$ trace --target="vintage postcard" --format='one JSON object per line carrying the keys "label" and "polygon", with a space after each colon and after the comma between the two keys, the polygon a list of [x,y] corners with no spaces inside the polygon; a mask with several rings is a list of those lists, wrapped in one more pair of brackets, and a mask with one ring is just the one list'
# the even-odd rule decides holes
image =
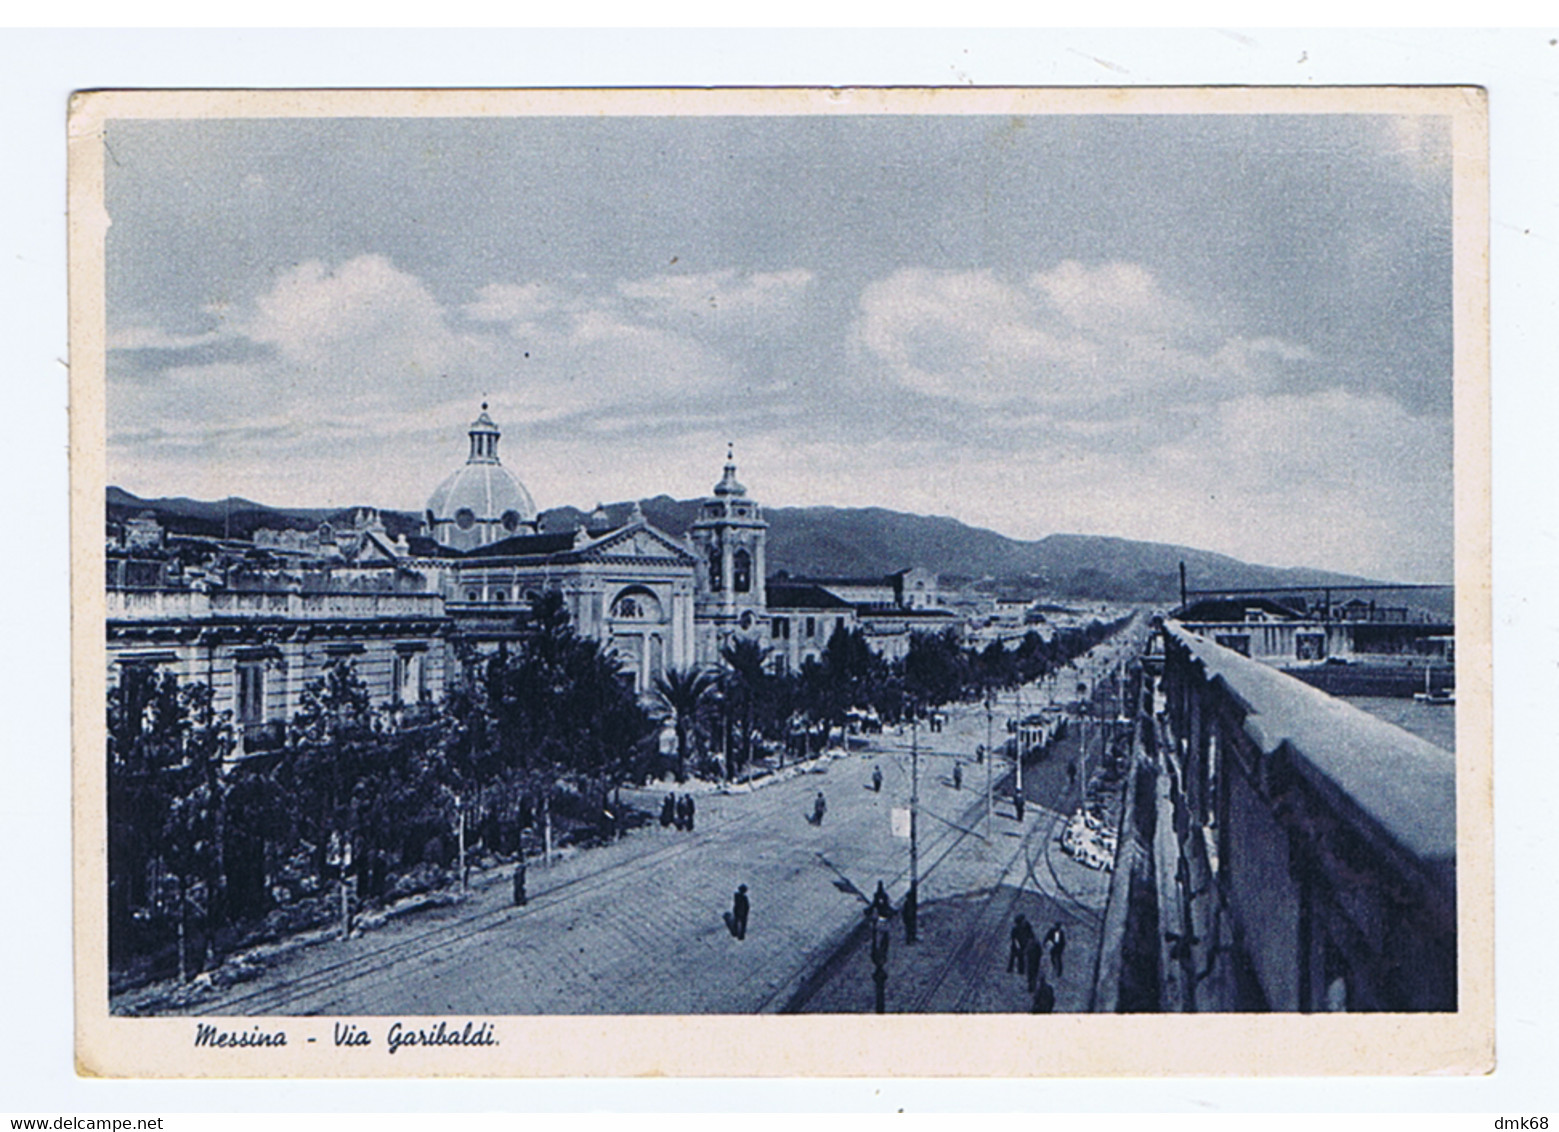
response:
{"label": "vintage postcard", "polygon": [[69,113],[78,1067],[102,1076],[958,1076],[1488,1073],[1494,1061],[1486,111],[1480,89],[909,89],[89,92]]}

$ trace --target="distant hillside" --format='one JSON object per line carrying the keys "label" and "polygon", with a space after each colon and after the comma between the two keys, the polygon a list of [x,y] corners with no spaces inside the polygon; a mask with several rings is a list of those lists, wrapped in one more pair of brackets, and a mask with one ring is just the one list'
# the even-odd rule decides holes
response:
{"label": "distant hillside", "polygon": [[[180,497],[144,499],[111,485],[107,490],[107,520],[117,523],[146,511],[153,511],[165,528],[176,533],[212,538],[250,538],[255,530],[262,528],[311,530],[326,521],[336,524],[349,523],[356,508],[324,509],[276,508],[238,497],[211,502]],[[416,535],[421,519],[409,513],[382,510],[380,514],[389,534]]]}
{"label": "distant hillside", "polygon": [[[1194,548],[1100,536],[1060,534],[1033,541],[1016,540],[945,517],[929,517],[876,508],[765,508],[770,527],[768,559],[769,572],[819,576],[874,576],[917,565],[957,581],[1018,592],[1101,600],[1170,600],[1178,596],[1178,563],[1186,563],[1188,585],[1195,590],[1314,585],[1346,586],[1366,583],[1368,579],[1318,570],[1260,566]],[[108,519],[116,522],[145,510],[153,511],[171,531],[208,537],[248,538],[259,527],[310,529],[322,521],[348,523],[354,509],[271,508],[239,497],[211,503],[180,498],[147,500],[113,487],[108,489]],[[667,533],[683,536],[697,517],[698,501],[678,500],[662,495],[640,501],[647,520]],[[565,506],[541,513],[543,530],[568,530],[584,519],[587,512]],[[417,534],[419,516],[403,512],[380,510],[390,533]],[[631,512],[632,502],[607,505],[611,520],[622,523]]]}
{"label": "distant hillside", "polygon": [[[1007,589],[1104,600],[1169,600],[1179,597],[1179,564],[1185,561],[1189,588],[1251,588],[1268,586],[1365,584],[1369,579],[1313,569],[1260,566],[1195,548],[1101,536],[1058,534],[1034,541],[1019,541],[945,517],[929,517],[876,508],[767,508],[764,514],[770,524],[767,559],[770,571],[805,576],[876,576],[910,566],[921,566],[959,581],[989,580]],[[640,502],[647,519],[669,533],[683,535],[697,517],[698,503],[660,496]],[[543,513],[543,524],[568,529],[585,515],[569,507]],[[613,521],[622,521],[631,510],[631,502],[606,507]]]}

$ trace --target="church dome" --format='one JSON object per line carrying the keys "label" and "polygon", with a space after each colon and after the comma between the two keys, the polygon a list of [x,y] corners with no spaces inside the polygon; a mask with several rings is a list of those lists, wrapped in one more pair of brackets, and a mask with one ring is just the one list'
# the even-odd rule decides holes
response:
{"label": "church dome", "polygon": [[429,498],[425,517],[430,535],[440,544],[458,549],[471,549],[516,535],[534,533],[537,513],[532,497],[516,477],[500,463],[496,450],[501,431],[487,415],[485,402],[480,416],[470,427],[471,452],[466,463],[446,478]]}
{"label": "church dome", "polygon": [[536,517],[536,506],[528,492],[512,473],[501,465],[467,464],[448,476],[428,500],[428,511],[437,519],[457,520],[460,511],[469,510],[477,520],[492,519],[502,521],[507,512],[514,511],[518,523],[531,523]]}

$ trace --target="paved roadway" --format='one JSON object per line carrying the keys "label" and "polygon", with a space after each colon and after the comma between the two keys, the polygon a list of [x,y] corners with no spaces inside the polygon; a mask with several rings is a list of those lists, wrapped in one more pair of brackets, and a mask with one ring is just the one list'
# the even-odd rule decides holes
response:
{"label": "paved roadway", "polygon": [[[695,833],[651,824],[614,843],[529,871],[530,904],[512,908],[507,867],[477,879],[466,901],[405,917],[354,938],[298,949],[256,980],[229,988],[196,1008],[206,1014],[504,1014],[751,1013],[791,1007],[804,983],[845,945],[879,879],[897,904],[908,887],[909,843],[892,835],[890,811],[909,804],[911,735],[888,732],[866,749],[825,761],[810,772],[745,793],[700,795]],[[1001,799],[987,840],[984,767],[972,763],[974,749],[987,735],[984,708],[954,708],[942,733],[920,729],[921,813],[919,831],[922,906],[1003,886],[1056,893],[1055,879],[1033,847],[1053,844],[1057,810],[1070,808],[1063,760],[1053,761],[1025,785],[1031,804],[1021,837],[1009,801]],[[984,946],[993,931],[1004,949],[1007,924],[994,912],[974,917],[946,947]],[[752,905],[747,939],[734,940],[723,921],[738,883],[748,884]],[[827,797],[828,813],[820,827],[806,821],[818,789]],[[963,790],[951,789],[954,754],[966,759]],[[661,792],[650,790],[635,801],[656,813]],[[874,764],[885,773],[881,794],[869,789]],[[1086,895],[1091,916],[1102,906],[1102,887]],[[1072,962],[1092,961],[1073,946]],[[948,1009],[935,995],[925,1008]]]}
{"label": "paved roadway", "polygon": [[[1022,912],[1041,933],[1053,924],[1063,924],[1067,935],[1066,959],[1059,979],[1047,964],[1046,971],[1057,993],[1055,1007],[1058,1012],[1088,1011],[1092,999],[1093,967],[1110,874],[1090,870],[1065,856],[1058,843],[1073,797],[1064,767],[1077,753],[1076,730],[1044,760],[1027,768],[1026,792],[1051,804],[1028,804],[1022,828],[1006,795],[998,806],[993,838],[966,837],[951,848],[923,887],[916,945],[908,946],[899,923],[892,925],[886,1003],[888,1012],[1026,1012],[1032,1002],[1023,976],[1007,972],[1009,935],[1015,916]],[[871,1011],[873,990],[868,938],[864,928],[795,994],[786,1009],[810,1013]]]}

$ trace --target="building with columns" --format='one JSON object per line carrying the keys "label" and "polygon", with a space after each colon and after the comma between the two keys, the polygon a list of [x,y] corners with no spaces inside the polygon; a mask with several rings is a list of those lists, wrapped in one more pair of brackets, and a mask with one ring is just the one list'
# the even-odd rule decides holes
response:
{"label": "building with columns", "polygon": [[530,494],[498,458],[500,431],[484,408],[471,427],[468,462],[444,481],[427,504],[422,538],[410,540],[408,562],[435,578],[459,637],[488,648],[522,633],[523,619],[537,593],[560,592],[578,632],[609,647],[620,657],[641,693],[649,693],[668,668],[718,663],[721,647],[734,636],[747,635],[767,645],[765,582],[767,523],[736,477],[733,453],[686,540],[655,529],[636,506],[626,522],[615,526],[601,508],[571,531],[540,531]]}
{"label": "building with columns", "polygon": [[520,535],[482,546],[453,558],[438,559],[445,605],[460,637],[484,647],[522,634],[524,619],[537,595],[551,591],[559,592],[578,632],[609,647],[622,661],[638,692],[648,693],[669,667],[691,667],[696,657],[695,610],[696,558],[684,543],[651,527],[637,510],[623,526],[581,526],[570,532]]}
{"label": "building with columns", "polygon": [[173,673],[181,682],[203,682],[212,689],[216,710],[230,712],[238,755],[274,749],[282,743],[285,725],[302,708],[304,688],[337,662],[350,661],[376,707],[388,709],[399,718],[442,697],[446,678],[447,644],[452,626],[436,593],[336,588],[309,592],[280,579],[272,589],[211,589],[199,581],[190,587],[110,588],[107,595],[108,687],[116,687],[136,668],[149,674]]}
{"label": "building with columns", "polygon": [[390,537],[378,512],[360,508],[347,524],[321,524],[309,531],[256,531],[253,540],[164,537],[154,518],[128,520],[108,552],[110,684],[131,664],[208,682],[242,728],[248,749],[273,741],[298,707],[302,689],[334,660],[352,659],[376,706],[397,709],[441,700],[465,645],[487,653],[524,636],[533,601],[541,593],[558,592],[578,632],[601,643],[618,656],[637,691],[648,696],[667,669],[717,665],[728,642],[747,638],[765,650],[777,671],[793,671],[819,656],[833,630],[861,628],[878,651],[901,655],[913,631],[942,629],[953,615],[936,607],[935,577],[915,570],[861,583],[790,584],[776,580],[772,610],[767,575],[767,520],[738,478],[733,451],[684,539],[654,528],[636,505],[625,522],[613,522],[602,507],[571,530],[543,530],[531,494],[499,457],[501,432],[484,405],[470,428],[467,460],[440,483],[427,502],[419,535]]}

